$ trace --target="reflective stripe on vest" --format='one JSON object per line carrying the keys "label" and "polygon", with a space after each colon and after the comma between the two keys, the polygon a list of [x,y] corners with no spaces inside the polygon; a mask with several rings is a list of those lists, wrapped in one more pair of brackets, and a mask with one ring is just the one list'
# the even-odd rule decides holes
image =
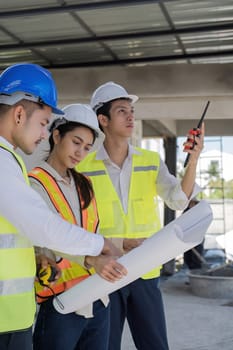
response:
{"label": "reflective stripe on vest", "polygon": [[4,296],[5,295],[18,294],[23,293],[30,292],[33,284],[34,282],[34,277],[32,278],[28,277],[20,280],[18,279],[13,279],[6,281],[0,281],[0,295]]}
{"label": "reflective stripe on vest", "polygon": [[[63,258],[57,264],[63,274],[61,276],[52,287],[53,291],[43,286],[39,282],[35,282],[35,285],[37,297],[37,302],[40,303],[45,300],[54,293],[57,294],[61,293],[90,276],[90,273],[94,273],[94,270],[88,271],[78,264],[67,259]],[[67,221],[73,224],[77,224],[75,217],[69,204],[64,194],[54,178],[45,170],[39,167],[36,167],[29,173],[29,177],[36,179],[43,187],[46,191],[52,203],[59,214]],[[96,204],[94,198],[87,209],[81,210],[81,215],[82,227],[91,232],[95,233],[97,229],[99,221],[98,218]],[[82,199],[80,199],[81,203],[82,203]],[[79,192],[78,194],[80,198]]]}
{"label": "reflective stripe on vest", "polygon": [[[103,161],[96,159],[96,152],[91,153],[77,166],[78,170],[89,176],[92,181],[95,193],[100,221],[100,231],[105,237],[124,238],[147,238],[161,229],[156,187],[156,180],[158,173],[160,159],[158,153],[136,148],[141,154],[133,154],[131,181],[128,198],[128,204],[127,213],[124,212],[122,205],[113,185]],[[151,278],[160,275],[160,267],[145,275],[144,278]],[[109,194],[105,197],[103,193]]]}
{"label": "reflective stripe on vest", "polygon": [[12,248],[24,248],[28,247],[31,248],[32,246],[30,241],[21,238],[21,236],[19,236],[14,233],[10,233],[8,234],[4,232],[2,234],[0,231],[0,249],[3,248],[7,249]]}
{"label": "reflective stripe on vest", "polygon": [[[0,217],[0,333],[9,332],[26,329],[32,326],[35,314],[35,295],[34,291],[35,261],[34,250],[31,243],[23,234],[19,234],[18,230],[7,220],[3,217]],[[21,167],[26,183],[29,184],[29,182],[25,166],[21,158],[9,148],[0,143],[0,147],[11,153]]]}

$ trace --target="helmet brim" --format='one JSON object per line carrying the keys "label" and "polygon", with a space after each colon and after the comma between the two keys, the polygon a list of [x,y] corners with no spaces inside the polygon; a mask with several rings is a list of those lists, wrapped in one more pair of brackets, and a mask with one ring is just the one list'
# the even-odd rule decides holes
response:
{"label": "helmet brim", "polygon": [[128,95],[120,95],[115,97],[115,98],[102,102],[98,103],[100,104],[94,105],[93,104],[92,108],[95,112],[100,108],[106,103],[119,99],[128,99],[132,101],[130,102],[134,104],[137,100],[138,102],[139,97],[136,95],[130,95],[126,94]]}
{"label": "helmet brim", "polygon": [[90,152],[97,151],[102,145],[105,139],[105,135],[102,131],[98,129],[98,130],[94,128],[90,128],[95,131],[96,134],[98,134],[98,136],[96,136],[95,141],[92,147],[91,148]]}
{"label": "helmet brim", "polygon": [[52,107],[52,112],[55,114],[60,115],[64,115],[65,114],[61,109],[54,107]]}
{"label": "helmet brim", "polygon": [[[24,99],[32,102],[39,103],[39,98],[36,96],[31,95],[27,93],[19,91],[16,92],[8,95],[6,94],[0,94],[0,103],[12,106],[18,102]],[[60,109],[56,107],[50,105],[45,102],[42,101],[43,104],[48,106],[51,107],[53,113],[59,115],[64,115],[64,112]]]}
{"label": "helmet brim", "polygon": [[130,95],[132,94],[128,95],[128,98],[131,99],[132,103],[134,103],[138,101],[139,97],[136,95]]}

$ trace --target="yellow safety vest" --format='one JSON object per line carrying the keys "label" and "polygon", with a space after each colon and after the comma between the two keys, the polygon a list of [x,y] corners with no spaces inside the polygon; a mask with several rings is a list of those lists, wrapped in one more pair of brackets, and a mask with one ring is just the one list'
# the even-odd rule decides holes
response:
{"label": "yellow safety vest", "polygon": [[[53,286],[51,290],[43,286],[37,281],[35,283],[37,302],[40,303],[46,300],[50,296],[64,292],[92,274],[94,273],[94,269],[87,270],[80,265],[62,257],[57,264],[61,271],[61,276]],[[45,170],[39,167],[35,167],[28,175],[38,181],[46,191],[53,205],[62,218],[73,224],[77,224],[75,217],[69,204],[61,189],[52,175]],[[96,233],[99,221],[97,212],[95,199],[93,199],[88,208],[81,210],[81,226],[91,232]],[[77,190],[82,205],[82,201],[78,189]]]}
{"label": "yellow safety vest", "polygon": [[[7,220],[1,216],[0,219],[0,333],[10,332],[14,331],[27,329],[31,327],[34,321],[36,306],[35,302],[34,281],[36,268],[34,250],[30,241],[23,235]],[[26,168],[21,157],[14,152],[14,151],[3,144],[0,144],[0,147],[11,153],[21,167],[26,183],[29,184]],[[15,206],[13,202],[11,206]]]}
{"label": "yellow safety vest", "polygon": [[[96,159],[96,152],[91,153],[78,165],[77,169],[91,178],[95,193],[100,221],[100,233],[106,237],[125,238],[147,238],[161,229],[156,187],[156,180],[160,163],[160,159],[158,153],[138,148],[136,148],[140,154],[133,154],[131,179],[128,197],[128,204],[127,213],[124,212],[121,202],[116,192],[103,161]],[[142,277],[146,279],[160,276],[160,266]]]}

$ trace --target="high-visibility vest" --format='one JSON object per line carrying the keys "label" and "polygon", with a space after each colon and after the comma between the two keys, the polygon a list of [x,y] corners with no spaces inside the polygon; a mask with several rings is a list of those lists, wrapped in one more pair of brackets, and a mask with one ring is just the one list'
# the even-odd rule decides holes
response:
{"label": "high-visibility vest", "polygon": [[[22,234],[6,219],[2,216],[0,216],[0,333],[9,332],[27,329],[31,327],[34,321],[36,306],[35,302],[34,281],[36,269],[34,250],[30,241]],[[29,184],[26,168],[21,157],[14,152],[14,151],[3,144],[0,144],[0,147],[11,153],[12,155],[18,163],[22,170],[26,183]],[[12,210],[18,210],[14,207],[15,203],[12,203]],[[18,190],[15,188],[11,190]]]}
{"label": "high-visibility vest", "polygon": [[[61,271],[61,276],[52,287],[52,290],[43,286],[37,281],[35,282],[35,286],[37,298],[37,302],[40,303],[46,300],[50,296],[64,292],[76,284],[80,282],[94,273],[94,269],[87,270],[80,265],[65,258],[61,258],[57,264]],[[28,175],[38,181],[46,191],[53,205],[62,218],[73,224],[78,224],[72,210],[65,196],[53,176],[49,172],[39,167],[35,167]],[[95,199],[93,199],[87,209],[81,210],[81,221],[80,226],[91,232],[96,233],[99,221],[97,212]],[[82,201],[78,188],[77,191],[82,206]]]}
{"label": "high-visibility vest", "polygon": [[[78,170],[91,178],[95,193],[100,222],[100,233],[108,238],[112,237],[117,238],[147,238],[161,229],[156,187],[156,180],[160,163],[159,153],[146,150],[140,148],[136,148],[140,154],[133,154],[132,169],[128,199],[128,204],[127,213],[124,212],[120,199],[116,192],[103,161],[96,159],[96,152],[90,153],[77,167]],[[146,279],[159,276],[161,267],[157,267],[142,277]]]}

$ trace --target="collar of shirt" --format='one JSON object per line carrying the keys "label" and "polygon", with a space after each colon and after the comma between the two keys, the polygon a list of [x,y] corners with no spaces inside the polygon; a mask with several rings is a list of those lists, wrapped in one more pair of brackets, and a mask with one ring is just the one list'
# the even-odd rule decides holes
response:
{"label": "collar of shirt", "polygon": [[7,146],[8,148],[13,149],[13,145],[7,141],[4,137],[0,136],[0,143],[1,143]]}
{"label": "collar of shirt", "polygon": [[106,166],[109,176],[121,202],[124,211],[127,212],[128,200],[128,195],[130,183],[132,163],[133,154],[140,154],[140,152],[131,145],[129,143],[128,148],[128,154],[121,168],[112,162],[106,150],[103,145],[97,152],[96,157],[97,160],[102,160]]}
{"label": "collar of shirt", "polygon": [[[51,174],[57,182],[63,182],[67,184],[70,184],[67,180],[62,177],[52,166],[45,161],[42,161],[39,166],[40,166]],[[74,180],[73,181],[73,177],[72,174],[68,173],[70,174],[71,184],[72,184]]]}
{"label": "collar of shirt", "polygon": [[[96,154],[96,159],[98,160],[109,161],[107,162],[112,163],[110,158],[103,144],[99,149]],[[132,159],[132,155],[135,154],[141,154],[141,152],[140,151],[136,149],[130,144],[128,144],[128,153],[127,158],[128,158]]]}

